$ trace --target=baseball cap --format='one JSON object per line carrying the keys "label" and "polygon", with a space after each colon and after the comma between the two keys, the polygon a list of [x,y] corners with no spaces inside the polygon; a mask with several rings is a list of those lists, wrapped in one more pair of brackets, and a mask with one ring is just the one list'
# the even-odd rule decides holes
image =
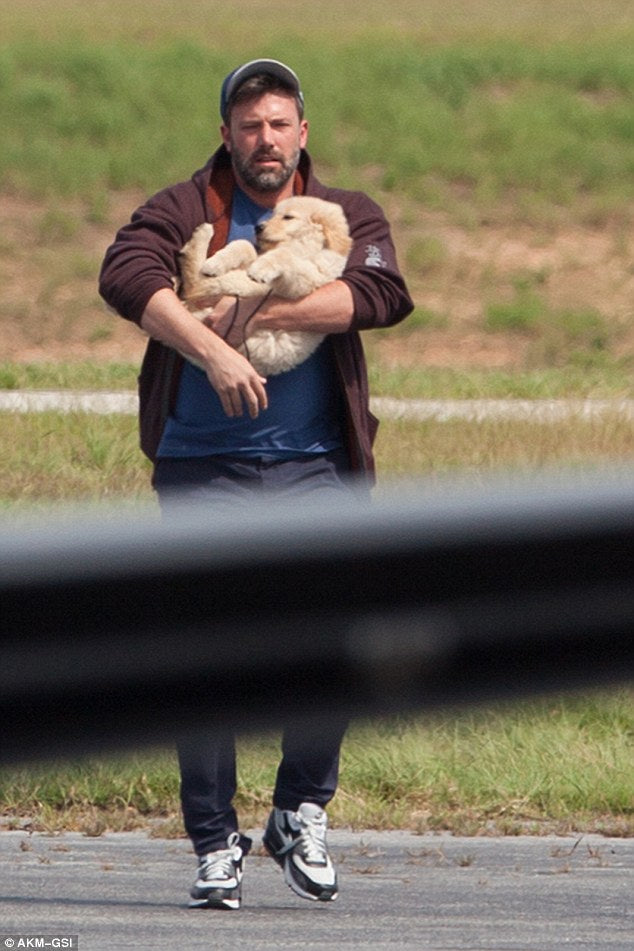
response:
{"label": "baseball cap", "polygon": [[258,59],[246,63],[233,70],[225,79],[222,85],[220,100],[220,112],[222,117],[226,122],[228,104],[231,97],[244,82],[254,75],[262,73],[271,75],[279,79],[293,91],[303,105],[304,99],[298,78],[294,71],[279,61],[271,59]]}

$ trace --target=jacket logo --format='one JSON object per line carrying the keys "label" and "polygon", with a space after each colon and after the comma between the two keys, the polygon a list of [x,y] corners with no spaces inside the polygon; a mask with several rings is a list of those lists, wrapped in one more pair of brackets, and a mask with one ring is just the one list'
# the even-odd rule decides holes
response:
{"label": "jacket logo", "polygon": [[375,267],[386,267],[386,263],[383,258],[379,247],[373,244],[371,244],[366,246],[365,251],[366,257],[364,262],[366,266]]}

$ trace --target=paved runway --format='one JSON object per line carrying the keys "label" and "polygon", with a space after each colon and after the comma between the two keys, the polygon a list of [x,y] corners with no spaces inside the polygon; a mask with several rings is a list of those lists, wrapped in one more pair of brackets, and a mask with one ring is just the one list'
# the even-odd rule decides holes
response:
{"label": "paved runway", "polygon": [[328,906],[298,899],[285,885],[278,867],[268,858],[252,854],[247,861],[242,909],[238,912],[190,911],[185,905],[196,865],[187,841],[150,839],[143,833],[123,833],[90,838],[77,834],[50,836],[20,832],[0,832],[0,951],[25,935],[77,936],[81,951],[119,951],[123,949],[257,951],[261,949],[395,949],[556,951],[561,948],[621,951],[634,948],[634,841],[596,836],[479,838],[333,830],[330,834],[331,849],[340,869],[340,899]]}

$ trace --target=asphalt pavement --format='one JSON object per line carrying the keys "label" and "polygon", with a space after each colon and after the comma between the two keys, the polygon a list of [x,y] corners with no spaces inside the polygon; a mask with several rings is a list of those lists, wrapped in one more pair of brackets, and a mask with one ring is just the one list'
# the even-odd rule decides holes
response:
{"label": "asphalt pavement", "polygon": [[92,837],[68,833],[51,836],[12,830],[0,833],[0,951],[25,947],[77,947],[84,951],[120,951],[124,949],[256,951],[263,949],[394,949],[554,951],[559,948],[634,950],[634,840],[596,836],[475,838],[390,832],[332,830],[328,840],[339,869],[340,897],[332,904],[310,903],[289,891],[276,864],[260,853],[260,836],[255,834],[255,852],[247,859],[241,911],[188,910],[187,899],[196,866],[188,841],[151,838],[144,833],[121,833]]}

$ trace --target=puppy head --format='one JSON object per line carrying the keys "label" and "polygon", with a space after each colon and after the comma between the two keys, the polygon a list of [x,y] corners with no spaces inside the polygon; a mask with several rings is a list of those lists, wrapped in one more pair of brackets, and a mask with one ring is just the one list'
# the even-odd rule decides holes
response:
{"label": "puppy head", "polygon": [[294,196],[284,200],[276,205],[273,216],[258,229],[258,247],[260,251],[267,251],[281,243],[301,243],[309,254],[327,248],[347,257],[352,245],[345,216],[341,207],[337,204],[309,196]]}

